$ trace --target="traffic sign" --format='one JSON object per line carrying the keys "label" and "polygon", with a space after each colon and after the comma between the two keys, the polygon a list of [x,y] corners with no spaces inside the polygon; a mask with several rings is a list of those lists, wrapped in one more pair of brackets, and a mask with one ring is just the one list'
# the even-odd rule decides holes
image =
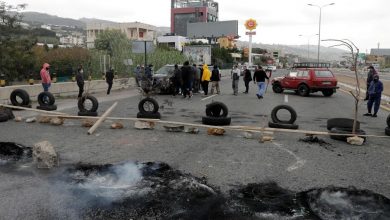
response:
{"label": "traffic sign", "polygon": [[258,25],[256,20],[255,20],[251,18],[252,19],[248,19],[245,23],[244,26],[245,24],[246,29],[250,30],[251,31],[255,29],[256,29],[257,25]]}

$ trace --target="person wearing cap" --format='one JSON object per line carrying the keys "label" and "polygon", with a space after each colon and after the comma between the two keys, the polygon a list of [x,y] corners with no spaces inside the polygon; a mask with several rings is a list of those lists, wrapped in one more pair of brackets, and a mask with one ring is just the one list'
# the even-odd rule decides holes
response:
{"label": "person wearing cap", "polygon": [[48,91],[51,85],[51,79],[49,71],[50,67],[51,66],[47,63],[45,63],[44,62],[43,67],[40,72],[41,79],[43,88],[45,92],[49,92]]}
{"label": "person wearing cap", "polygon": [[374,75],[377,75],[377,73],[374,67],[372,65],[368,67],[369,73],[368,71],[367,75],[366,86],[367,84],[366,96],[364,100],[366,101],[369,100],[369,95],[368,91],[371,83],[373,80]]}
{"label": "person wearing cap", "polygon": [[[364,116],[368,116],[377,117],[377,113],[379,109],[381,101],[381,95],[383,91],[383,84],[380,80],[379,82],[379,76],[380,75],[376,74],[373,76],[373,80],[371,83],[368,90],[369,98],[367,105],[368,111],[368,113],[364,114]],[[371,112],[373,105],[374,107],[374,114],[371,114]]]}

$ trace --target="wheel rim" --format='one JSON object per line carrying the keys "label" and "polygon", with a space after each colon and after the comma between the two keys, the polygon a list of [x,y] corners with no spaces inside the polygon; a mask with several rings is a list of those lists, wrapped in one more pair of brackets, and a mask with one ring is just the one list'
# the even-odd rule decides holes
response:
{"label": "wheel rim", "polygon": [[307,89],[306,86],[300,86],[299,89],[300,94],[304,95],[305,94],[307,93]]}
{"label": "wheel rim", "polygon": [[47,105],[48,105],[50,101],[49,97],[45,95],[45,96],[42,97],[42,102]]}
{"label": "wheel rim", "polygon": [[281,86],[279,85],[275,85],[274,88],[275,92],[280,93],[281,91]]}
{"label": "wheel rim", "polygon": [[146,101],[143,105],[144,110],[147,112],[153,112],[154,108],[154,104],[151,102],[150,101]]}

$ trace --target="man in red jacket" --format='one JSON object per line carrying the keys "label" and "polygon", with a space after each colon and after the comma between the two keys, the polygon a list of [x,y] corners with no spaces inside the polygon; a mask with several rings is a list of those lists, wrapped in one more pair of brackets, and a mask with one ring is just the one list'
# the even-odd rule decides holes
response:
{"label": "man in red jacket", "polygon": [[45,63],[44,62],[43,67],[40,72],[41,79],[42,81],[42,85],[45,92],[47,92],[48,91],[50,86],[51,86],[51,79],[49,71],[50,67],[51,66],[47,63]]}

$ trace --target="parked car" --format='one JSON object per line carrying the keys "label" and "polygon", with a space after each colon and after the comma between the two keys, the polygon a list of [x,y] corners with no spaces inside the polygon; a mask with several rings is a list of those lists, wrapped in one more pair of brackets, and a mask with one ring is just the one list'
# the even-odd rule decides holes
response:
{"label": "parked car", "polygon": [[327,97],[331,96],[336,92],[337,86],[337,80],[333,73],[329,70],[330,64],[326,63],[296,63],[293,67],[288,74],[282,77],[277,77],[272,80],[272,88],[275,93],[281,93],[285,90],[293,90],[298,94],[302,96],[309,96],[310,93],[321,91],[323,95]]}
{"label": "parked car", "polygon": [[[153,86],[156,91],[156,93],[172,93],[174,90],[174,86],[172,82],[171,83],[171,79],[174,74],[174,65],[173,65],[167,64],[169,65],[166,65],[157,70],[153,75]],[[181,68],[181,66],[178,67]]]}

